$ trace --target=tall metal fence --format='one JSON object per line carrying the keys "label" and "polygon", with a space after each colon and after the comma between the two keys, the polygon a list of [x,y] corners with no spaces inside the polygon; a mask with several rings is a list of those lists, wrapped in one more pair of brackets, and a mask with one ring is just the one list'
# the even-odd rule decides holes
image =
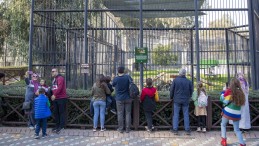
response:
{"label": "tall metal fence", "polygon": [[[194,83],[199,79],[203,82],[208,90],[222,89],[223,85],[238,72],[243,72],[254,89],[258,88],[258,64],[252,63],[258,60],[258,37],[258,6],[250,2],[257,3],[259,1],[243,0],[129,0],[79,0],[75,1],[69,0],[32,0],[32,14],[31,34],[33,34],[31,40],[31,66],[38,72],[49,79],[51,67],[58,67],[63,74],[65,75],[68,87],[77,89],[84,88],[90,88],[95,80],[96,75],[103,74],[110,76],[116,75],[116,68],[122,65],[127,68],[127,73],[131,75],[136,83],[141,86],[146,78],[153,78],[159,90],[168,90],[172,80],[177,76],[180,68],[187,68],[187,77],[191,79]],[[147,47],[148,51],[148,62],[143,64],[135,62],[135,47]],[[253,18],[254,23],[252,26],[250,18]],[[254,35],[249,31],[254,28]],[[254,47],[250,48],[252,39]],[[89,71],[86,70],[86,66],[89,66]]]}

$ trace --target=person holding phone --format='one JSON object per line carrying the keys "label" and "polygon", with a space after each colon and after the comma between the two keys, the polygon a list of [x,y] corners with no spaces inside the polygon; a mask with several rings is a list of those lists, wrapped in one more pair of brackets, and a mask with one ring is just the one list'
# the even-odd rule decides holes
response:
{"label": "person holding phone", "polygon": [[[30,107],[26,109],[24,109],[26,115],[28,115],[28,119],[27,124],[28,122],[28,127],[32,130],[33,130],[35,126],[34,111],[34,98],[36,97],[36,93],[38,90],[38,86],[39,88],[40,84],[38,80],[38,76],[37,74],[32,72],[33,71],[27,71],[25,75],[25,82],[27,86],[26,89],[25,98],[25,102],[29,103]],[[30,81],[29,75],[31,75],[31,79]]]}

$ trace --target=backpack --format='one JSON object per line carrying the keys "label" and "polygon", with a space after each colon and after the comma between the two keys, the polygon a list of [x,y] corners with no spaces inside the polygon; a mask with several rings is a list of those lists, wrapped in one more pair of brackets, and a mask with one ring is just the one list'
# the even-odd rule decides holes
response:
{"label": "backpack", "polygon": [[144,111],[154,111],[156,107],[156,103],[154,97],[150,97],[147,95],[146,95],[144,100],[143,103],[143,107]]}
{"label": "backpack", "polygon": [[201,92],[198,98],[198,106],[201,107],[206,107],[208,102],[208,97],[202,92]]}
{"label": "backpack", "polygon": [[135,85],[129,76],[129,91],[131,99],[132,98],[136,98],[137,96],[138,98],[139,92],[140,94],[139,89],[136,85],[136,83]]}

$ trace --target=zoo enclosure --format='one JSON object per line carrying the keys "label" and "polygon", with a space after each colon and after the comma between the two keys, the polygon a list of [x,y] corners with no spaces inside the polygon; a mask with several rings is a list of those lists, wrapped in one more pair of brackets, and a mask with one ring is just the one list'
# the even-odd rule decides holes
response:
{"label": "zoo enclosure", "polygon": [[[142,86],[144,78],[153,78],[162,73],[166,74],[156,83],[158,86],[170,83],[171,77],[177,75],[178,68],[186,68],[188,72],[188,76],[193,82],[197,80],[203,81],[209,90],[222,89],[222,85],[232,77],[239,71],[244,72],[250,83],[254,89],[258,89],[259,80],[258,79],[258,40],[258,20],[258,0],[230,0],[226,1],[222,0],[79,0],[75,1],[69,0],[32,0],[31,15],[29,62],[29,69],[35,68],[42,76],[49,78],[50,74],[50,68],[58,66],[65,75],[68,87],[77,89],[82,88],[86,89],[91,87],[97,74],[103,74],[111,76],[116,73],[116,68],[122,64],[128,68],[127,72],[132,75],[136,83]],[[134,56],[136,47],[148,47],[148,63],[135,63]],[[86,63],[90,68],[88,72],[84,68]]]}

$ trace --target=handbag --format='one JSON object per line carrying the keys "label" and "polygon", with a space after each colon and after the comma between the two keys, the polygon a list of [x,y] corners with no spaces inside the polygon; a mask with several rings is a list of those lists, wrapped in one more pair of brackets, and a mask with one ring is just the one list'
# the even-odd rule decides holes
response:
{"label": "handbag", "polygon": [[27,101],[23,102],[23,104],[22,109],[25,110],[30,110],[31,108],[31,102],[30,101]]}

